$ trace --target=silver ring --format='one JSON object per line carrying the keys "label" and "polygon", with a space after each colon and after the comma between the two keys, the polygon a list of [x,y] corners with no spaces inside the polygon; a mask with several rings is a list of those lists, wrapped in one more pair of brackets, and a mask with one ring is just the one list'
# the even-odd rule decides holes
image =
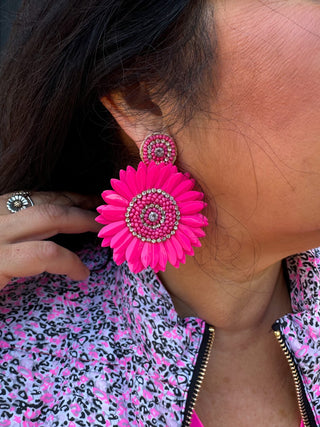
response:
{"label": "silver ring", "polygon": [[34,203],[29,192],[23,191],[19,191],[14,193],[8,198],[6,206],[11,213],[15,213],[32,206],[34,206]]}

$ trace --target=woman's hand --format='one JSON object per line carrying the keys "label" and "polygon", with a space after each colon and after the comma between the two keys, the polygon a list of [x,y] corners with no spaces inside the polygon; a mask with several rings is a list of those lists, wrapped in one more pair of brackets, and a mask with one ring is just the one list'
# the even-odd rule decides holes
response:
{"label": "woman's hand", "polygon": [[35,192],[31,195],[34,205],[13,214],[7,209],[6,203],[11,194],[0,195],[0,290],[8,283],[12,277],[18,277],[35,275],[46,271],[50,273],[67,275],[74,280],[83,280],[88,277],[89,271],[76,254],[51,241],[42,240],[60,233],[71,233],[98,232],[101,226],[93,220],[98,214],[88,209],[95,209],[102,201],[96,196],[86,196],[74,193]]}

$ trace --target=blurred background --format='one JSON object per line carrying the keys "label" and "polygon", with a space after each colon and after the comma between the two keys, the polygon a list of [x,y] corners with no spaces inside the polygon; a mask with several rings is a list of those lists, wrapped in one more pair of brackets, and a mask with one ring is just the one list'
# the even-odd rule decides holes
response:
{"label": "blurred background", "polygon": [[18,9],[21,0],[0,0],[0,53],[2,50],[6,43],[10,30],[11,24],[15,16],[15,14]]}

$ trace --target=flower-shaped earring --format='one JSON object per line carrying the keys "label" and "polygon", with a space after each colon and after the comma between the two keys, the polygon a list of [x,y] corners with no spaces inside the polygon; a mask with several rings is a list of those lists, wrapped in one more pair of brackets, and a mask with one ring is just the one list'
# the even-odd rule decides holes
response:
{"label": "flower-shaped earring", "polygon": [[208,225],[207,218],[199,212],[207,205],[203,200],[203,193],[193,190],[195,182],[188,174],[178,172],[177,167],[173,165],[176,158],[176,147],[172,138],[165,134],[156,133],[147,137],[143,143],[140,150],[141,161],[136,170],[130,166],[120,172],[120,179],[111,179],[112,190],[107,190],[102,193],[102,197],[107,204],[96,208],[100,215],[96,218],[97,222],[106,225],[100,231],[98,236],[103,238],[102,247],[109,246],[113,249],[113,257],[118,266],[127,260],[131,272],[137,273],[150,266],[155,272],[164,271],[168,262],[177,267],[186,260],[186,255],[194,255],[193,247],[202,246],[198,238],[206,235],[201,228]]}

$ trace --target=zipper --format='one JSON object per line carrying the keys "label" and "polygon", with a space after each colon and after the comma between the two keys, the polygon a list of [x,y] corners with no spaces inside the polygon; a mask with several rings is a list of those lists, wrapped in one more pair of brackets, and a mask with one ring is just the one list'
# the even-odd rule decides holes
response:
{"label": "zipper", "polygon": [[292,356],[288,348],[279,329],[279,325],[275,324],[273,327],[273,331],[276,338],[286,358],[290,368],[292,375],[294,383],[297,399],[299,410],[305,427],[316,427],[316,423],[311,420],[315,418],[314,417],[310,408],[307,401],[302,384],[300,376]]}
{"label": "zipper", "polygon": [[199,351],[199,355],[196,364],[190,388],[186,405],[186,414],[183,423],[183,427],[190,427],[192,416],[198,397],[205,375],[207,368],[213,345],[215,337],[215,330],[213,326],[206,324],[204,333],[201,345]]}
{"label": "zipper", "polygon": [[[215,337],[215,330],[213,326],[206,324],[203,339],[199,350],[199,354],[195,369],[194,375],[190,387],[190,391],[187,399],[186,408],[186,414],[183,423],[183,427],[190,427],[192,416],[206,372],[212,349]],[[279,329],[279,325],[275,324],[273,327],[273,332],[287,360],[293,378],[299,410],[305,427],[316,427],[313,414],[305,395],[300,376],[292,356],[288,349],[281,333]]]}

